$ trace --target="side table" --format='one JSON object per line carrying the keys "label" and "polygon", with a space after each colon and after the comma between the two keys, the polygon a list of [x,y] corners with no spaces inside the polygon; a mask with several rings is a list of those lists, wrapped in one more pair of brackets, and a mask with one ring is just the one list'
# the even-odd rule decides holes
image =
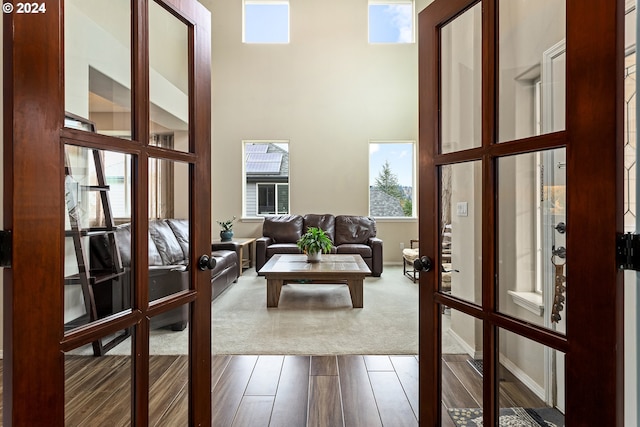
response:
{"label": "side table", "polygon": [[232,240],[223,242],[219,239],[214,239],[212,242],[212,250],[223,249],[219,246],[222,244],[227,244],[232,243],[239,247],[240,260],[239,261],[241,264],[241,271],[248,268],[253,267],[254,263],[254,247],[256,238],[250,237],[246,238],[242,237],[235,238],[235,236]]}

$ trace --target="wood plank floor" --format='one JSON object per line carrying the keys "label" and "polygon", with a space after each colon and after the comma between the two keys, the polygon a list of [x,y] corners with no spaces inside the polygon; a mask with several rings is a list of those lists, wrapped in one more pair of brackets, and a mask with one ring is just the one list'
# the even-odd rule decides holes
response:
{"label": "wood plank floor", "polygon": [[[418,425],[418,356],[342,356],[212,356],[212,425],[216,427],[300,426],[397,427]],[[65,360],[66,372],[66,426],[130,426],[131,365],[129,358],[122,356],[89,357],[68,355]],[[174,426],[187,425],[188,398],[187,393],[187,356],[152,356],[150,360],[150,426]],[[470,366],[467,355],[443,355],[443,426],[456,427],[447,412],[448,408],[482,407],[482,377]],[[500,374],[501,392],[501,406],[544,407],[544,403],[504,369]]]}

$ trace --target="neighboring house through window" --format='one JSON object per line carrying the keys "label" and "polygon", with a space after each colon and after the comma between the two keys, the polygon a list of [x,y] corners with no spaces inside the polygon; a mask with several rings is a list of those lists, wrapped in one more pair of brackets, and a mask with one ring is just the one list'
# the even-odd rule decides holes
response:
{"label": "neighboring house through window", "polygon": [[377,141],[370,143],[369,174],[369,188],[370,196],[369,211],[371,216],[378,217],[415,217],[414,202],[414,193],[415,171],[414,165],[415,151],[415,143],[406,141]]}
{"label": "neighboring house through window", "polygon": [[246,141],[244,144],[245,216],[252,217],[285,214],[289,214],[289,157],[287,141]]}

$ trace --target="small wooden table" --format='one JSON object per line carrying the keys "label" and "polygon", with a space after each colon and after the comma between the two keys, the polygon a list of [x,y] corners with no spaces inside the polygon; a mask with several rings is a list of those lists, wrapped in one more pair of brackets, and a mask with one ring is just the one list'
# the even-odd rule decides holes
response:
{"label": "small wooden table", "polygon": [[366,276],[370,275],[371,271],[360,255],[354,254],[323,254],[320,262],[312,263],[307,262],[306,255],[286,255],[282,254],[273,256],[259,271],[264,274],[267,281],[267,307],[278,307],[282,286],[288,283],[292,283],[298,280],[302,280],[306,283],[345,284],[349,287],[353,308],[363,308],[363,283]]}
{"label": "small wooden table", "polygon": [[236,238],[231,239],[233,240],[223,242],[219,239],[214,239],[212,242],[212,250],[217,250],[220,244],[225,243],[232,243],[239,247],[239,254],[240,258],[238,261],[241,265],[241,272],[245,269],[249,268],[253,266],[254,252],[254,246],[256,239],[252,237],[247,238],[240,237]]}

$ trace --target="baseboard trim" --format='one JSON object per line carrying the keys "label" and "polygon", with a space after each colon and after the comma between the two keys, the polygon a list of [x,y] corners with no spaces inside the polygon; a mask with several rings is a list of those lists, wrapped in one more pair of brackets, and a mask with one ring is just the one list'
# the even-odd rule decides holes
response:
{"label": "baseboard trim", "polygon": [[514,363],[501,353],[499,357],[500,363],[509,371],[520,381],[543,401],[546,399],[544,387],[540,385],[536,382],[528,375]]}
{"label": "baseboard trim", "polygon": [[[464,350],[469,356],[475,359],[482,358],[482,353],[481,351],[479,352],[474,349],[467,342],[451,329],[449,329],[449,332],[454,339]],[[480,355],[478,358],[478,354]]]}

